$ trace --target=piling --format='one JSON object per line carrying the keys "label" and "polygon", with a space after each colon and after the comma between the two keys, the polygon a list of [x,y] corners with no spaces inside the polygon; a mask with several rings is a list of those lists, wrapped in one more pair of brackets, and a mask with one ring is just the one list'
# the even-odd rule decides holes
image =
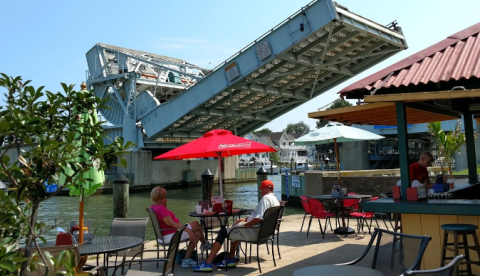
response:
{"label": "piling", "polygon": [[267,174],[268,176],[268,172],[264,169],[263,165],[256,173],[257,175],[257,191],[258,199],[259,201],[262,197],[262,195],[260,191],[260,186],[263,181],[268,179]]}
{"label": "piling", "polygon": [[114,201],[113,208],[113,214],[114,218],[126,218],[128,213],[129,197],[129,181],[123,174],[119,174],[113,181],[113,197]]}
{"label": "piling", "polygon": [[201,175],[202,181],[202,200],[210,200],[213,194],[214,175],[213,175],[209,169],[208,169]]}

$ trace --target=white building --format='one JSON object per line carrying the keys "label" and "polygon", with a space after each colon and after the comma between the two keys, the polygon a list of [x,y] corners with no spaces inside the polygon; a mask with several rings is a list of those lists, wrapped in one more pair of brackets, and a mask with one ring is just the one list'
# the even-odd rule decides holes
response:
{"label": "white building", "polygon": [[[297,163],[303,163],[310,162],[314,160],[315,152],[315,146],[311,146],[295,145],[294,140],[300,137],[300,134],[288,134],[285,132],[274,132],[270,133],[258,133],[256,134],[250,133],[244,137],[244,138],[268,145],[278,149],[278,153],[280,157],[280,163],[288,163],[292,160]],[[241,155],[239,159],[241,163],[243,158],[243,160],[249,160],[253,157],[260,160],[264,159],[269,160],[269,153],[258,153],[256,154],[251,154]]]}

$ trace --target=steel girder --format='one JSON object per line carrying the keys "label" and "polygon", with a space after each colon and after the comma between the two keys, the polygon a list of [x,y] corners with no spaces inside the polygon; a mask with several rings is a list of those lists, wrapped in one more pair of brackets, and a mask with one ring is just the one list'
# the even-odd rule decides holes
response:
{"label": "steel girder", "polygon": [[[111,89],[110,95],[116,99],[122,98],[125,103],[122,112],[128,110],[128,102],[132,105],[136,104],[136,121],[140,122],[150,142],[176,137],[195,138],[212,129],[221,128],[232,130],[238,135],[244,135],[314,98],[407,47],[405,39],[399,30],[387,28],[353,13],[330,0],[318,0],[309,4],[288,18],[211,71],[192,65],[196,74],[174,67],[185,62],[173,59],[152,58],[153,54],[144,53],[139,59],[138,53],[124,52],[125,60],[137,60],[136,69],[143,69],[141,77],[136,80],[136,98],[144,97],[144,101],[137,101],[131,97],[127,99],[122,80],[116,77],[117,89]],[[105,59],[97,63],[103,64],[94,75],[102,73],[103,78],[92,78],[89,83],[100,88],[108,77],[104,72],[110,66],[114,71],[121,67],[122,58],[117,58],[119,64],[115,67]],[[189,79],[184,83],[165,82],[165,78],[156,69],[166,65],[165,70],[184,74],[182,78]],[[150,96],[154,101],[146,99]]]}

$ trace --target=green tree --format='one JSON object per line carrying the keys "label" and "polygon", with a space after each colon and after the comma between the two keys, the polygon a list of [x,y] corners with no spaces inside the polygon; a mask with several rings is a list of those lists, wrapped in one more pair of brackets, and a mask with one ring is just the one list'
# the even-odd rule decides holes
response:
{"label": "green tree", "polygon": [[[130,142],[124,143],[123,138],[118,137],[108,145],[103,142],[106,137],[100,122],[95,122],[91,120],[79,120],[79,115],[85,113],[92,114],[97,106],[103,104],[92,92],[74,91],[74,85],[61,84],[64,91],[55,93],[49,91],[43,92],[44,87],[35,88],[29,85],[30,81],[22,82],[21,77],[9,77],[1,72],[0,83],[0,88],[6,89],[5,95],[6,105],[0,108],[0,141],[4,142],[0,154],[0,178],[8,180],[17,190],[17,200],[22,201],[29,201],[29,211],[20,213],[24,220],[17,219],[15,223],[24,222],[25,232],[21,231],[18,239],[25,239],[25,250],[23,256],[28,259],[20,264],[20,275],[25,275],[31,261],[32,246],[36,246],[46,226],[41,223],[37,223],[38,210],[41,202],[47,200],[66,188],[78,191],[79,187],[85,185],[89,180],[82,177],[84,172],[89,171],[92,167],[98,170],[107,170],[113,165],[127,165],[124,156],[134,144]],[[48,183],[55,183],[60,186],[56,193],[47,194],[44,182],[48,179]],[[17,241],[12,239],[9,243],[2,243],[1,252]],[[9,156],[16,156],[11,151],[18,151],[18,160],[11,160]],[[43,263],[47,262],[46,256],[39,251],[39,255]],[[27,147],[29,151],[20,151],[20,146]],[[65,168],[69,168],[70,173],[65,173]]]}
{"label": "green tree", "polygon": [[252,132],[255,134],[261,133],[259,134],[264,133],[272,133],[272,131],[268,128],[262,128],[262,129]]}
{"label": "green tree", "polygon": [[[346,100],[339,98],[341,99],[336,100],[333,104],[326,109],[327,110],[335,109],[345,107],[352,106],[352,104]],[[322,120],[318,120],[316,123],[316,128],[318,129],[325,126],[328,122],[329,121]]]}
{"label": "green tree", "polygon": [[428,123],[428,132],[432,135],[435,146],[436,146],[437,154],[440,158],[440,162],[442,173],[443,171],[443,166],[447,163],[450,178],[454,177],[453,176],[451,165],[453,158],[454,153],[459,150],[461,146],[465,143],[465,136],[461,129],[461,125],[460,121],[457,121],[454,130],[452,130],[448,133],[444,132],[441,127],[441,122],[432,122]]}
{"label": "green tree", "polygon": [[268,154],[270,155],[269,156],[272,161],[274,164],[278,164],[280,160],[280,156],[278,152],[272,152]]}
{"label": "green tree", "polygon": [[294,134],[294,133],[302,135],[304,135],[310,132],[310,127],[302,121],[301,121],[297,123],[292,123],[288,124],[286,128],[283,131],[289,134]]}
{"label": "green tree", "polygon": [[25,225],[28,225],[28,221],[23,214],[27,213],[28,211],[29,204],[19,205],[19,201],[14,194],[8,195],[3,191],[0,190],[0,275],[11,274],[16,274],[22,263],[28,259],[26,258],[21,258],[21,251],[15,250],[15,246],[11,246],[18,242],[22,236],[26,236],[28,234]]}

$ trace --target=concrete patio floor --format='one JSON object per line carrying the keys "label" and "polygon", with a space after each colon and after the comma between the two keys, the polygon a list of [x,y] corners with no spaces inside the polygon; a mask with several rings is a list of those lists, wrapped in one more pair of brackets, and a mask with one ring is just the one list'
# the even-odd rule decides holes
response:
{"label": "concrete patio floor", "polygon": [[[306,229],[308,225],[308,216],[305,222],[302,233],[299,232],[303,217],[303,215],[289,215],[283,217],[280,235],[280,250],[282,259],[279,259],[276,251],[275,256],[277,267],[274,266],[271,253],[267,255],[266,245],[260,246],[260,263],[262,270],[262,275],[270,275],[275,276],[288,275],[292,275],[295,270],[305,267],[314,265],[343,263],[354,259],[362,253],[369,241],[371,236],[367,233],[356,233],[347,237],[336,235],[329,228],[323,240],[320,232],[317,220],[312,221],[309,237],[306,236]],[[260,274],[255,256],[257,255],[255,245],[252,249],[252,262],[246,265],[242,254],[240,261],[235,268],[227,270],[214,268],[213,273],[203,272],[195,272],[190,268],[183,268],[178,264],[175,265],[175,275],[181,276],[210,274],[211,275],[256,275]],[[156,268],[156,263],[145,263],[143,267],[143,271],[148,271],[161,273],[162,263],[159,268]],[[155,241],[148,241],[144,249],[156,249]],[[356,229],[356,224],[355,220],[350,220],[350,227]],[[154,258],[157,253],[153,253],[144,256],[144,258]],[[381,221],[380,227],[385,227]],[[321,220],[322,226],[325,220]],[[139,266],[134,266],[136,270]],[[332,219],[332,225],[335,225]]]}

